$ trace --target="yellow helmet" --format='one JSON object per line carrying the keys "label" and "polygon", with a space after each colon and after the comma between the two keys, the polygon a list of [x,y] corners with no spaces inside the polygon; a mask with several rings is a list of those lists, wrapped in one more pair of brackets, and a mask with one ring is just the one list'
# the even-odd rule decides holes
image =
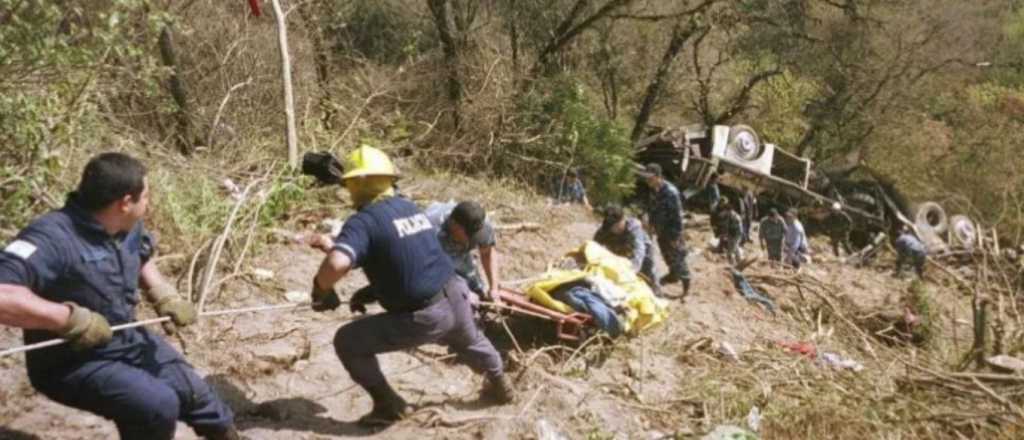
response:
{"label": "yellow helmet", "polygon": [[342,177],[343,180],[357,177],[378,176],[386,176],[398,179],[398,174],[397,170],[387,154],[376,148],[364,144],[352,151],[347,157],[345,163],[345,172]]}

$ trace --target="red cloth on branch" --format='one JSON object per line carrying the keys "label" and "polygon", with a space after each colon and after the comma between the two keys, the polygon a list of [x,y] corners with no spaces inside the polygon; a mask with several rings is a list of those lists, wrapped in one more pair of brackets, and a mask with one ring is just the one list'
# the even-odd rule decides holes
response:
{"label": "red cloth on branch", "polygon": [[261,12],[259,2],[259,0],[248,0],[249,5],[252,11],[253,16],[257,17],[261,16]]}

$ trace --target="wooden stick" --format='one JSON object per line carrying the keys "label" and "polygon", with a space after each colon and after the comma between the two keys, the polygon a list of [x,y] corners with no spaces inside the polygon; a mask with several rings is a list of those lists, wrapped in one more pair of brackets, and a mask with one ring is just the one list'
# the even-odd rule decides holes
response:
{"label": "wooden stick", "polygon": [[542,227],[539,223],[526,222],[521,223],[507,224],[494,225],[494,229],[500,231],[508,231],[512,232],[527,231],[536,231],[541,229]]}

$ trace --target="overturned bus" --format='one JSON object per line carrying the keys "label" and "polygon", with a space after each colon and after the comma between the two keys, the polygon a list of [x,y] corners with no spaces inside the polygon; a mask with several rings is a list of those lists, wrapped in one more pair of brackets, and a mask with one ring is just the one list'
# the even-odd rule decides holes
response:
{"label": "overturned bus", "polygon": [[[878,231],[893,235],[901,224],[909,225],[934,251],[950,247],[971,247],[975,241],[976,228],[973,221],[962,215],[949,218],[941,206],[932,202],[910,204],[891,182],[866,167],[856,167],[834,172],[824,172],[816,168],[811,160],[791,153],[774,144],[763,142],[751,127],[743,125],[709,127],[698,124],[656,130],[636,143],[635,161],[639,164],[657,163],[661,166],[666,178],[677,185],[691,207],[708,206],[700,202],[712,177],[717,176],[722,196],[738,202],[746,190],[757,193],[760,207],[796,207],[812,226],[815,220],[823,220],[832,204],[837,204],[853,221],[852,239],[855,245],[865,245]],[[646,185],[638,185],[638,198],[644,198],[647,192]]]}

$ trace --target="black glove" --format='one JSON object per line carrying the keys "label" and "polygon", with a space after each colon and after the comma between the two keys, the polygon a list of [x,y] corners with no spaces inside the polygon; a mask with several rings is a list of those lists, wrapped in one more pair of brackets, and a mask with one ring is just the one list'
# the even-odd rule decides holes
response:
{"label": "black glove", "polygon": [[356,291],[351,298],[349,304],[349,309],[353,314],[357,313],[364,314],[366,313],[366,305],[377,301],[375,290],[373,289],[372,285],[367,285]]}
{"label": "black glove", "polygon": [[341,303],[337,293],[333,288],[327,289],[320,288],[314,277],[313,286],[311,293],[311,305],[313,310],[319,312],[333,310],[340,306]]}

